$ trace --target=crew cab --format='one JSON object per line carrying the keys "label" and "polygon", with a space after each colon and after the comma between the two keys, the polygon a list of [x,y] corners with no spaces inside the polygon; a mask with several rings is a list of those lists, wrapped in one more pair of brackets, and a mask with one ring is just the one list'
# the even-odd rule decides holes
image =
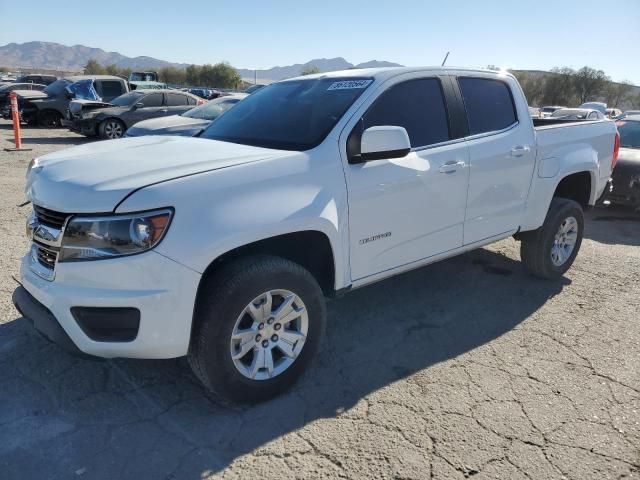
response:
{"label": "crew cab", "polygon": [[139,137],[82,145],[33,159],[27,174],[26,193],[34,208],[26,224],[32,243],[21,264],[21,283],[12,298],[19,311],[49,338],[73,350],[103,357],[169,358],[187,355],[194,371],[207,388],[236,401],[263,401],[288,387],[302,374],[318,349],[326,321],[325,299],[514,235],[521,243],[523,266],[539,277],[554,279],[568,271],[580,248],[584,230],[583,209],[595,204],[605,188],[615,160],[616,128],[612,121],[571,121],[531,119],[523,92],[513,75],[498,72],[440,68],[381,68],[326,73],[290,79],[266,86],[237,104],[195,137]]}

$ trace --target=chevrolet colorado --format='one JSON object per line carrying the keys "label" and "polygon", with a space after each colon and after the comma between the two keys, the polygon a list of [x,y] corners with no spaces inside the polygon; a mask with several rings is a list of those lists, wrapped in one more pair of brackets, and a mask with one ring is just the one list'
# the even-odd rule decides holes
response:
{"label": "chevrolet colorado", "polygon": [[615,123],[605,120],[572,122],[531,120],[522,90],[513,76],[496,72],[440,68],[383,68],[316,74],[275,83],[252,94],[195,137],[137,137],[78,146],[34,159],[27,173],[26,194],[34,207],[26,226],[33,243],[21,264],[21,284],[12,295],[16,307],[47,337],[75,351],[105,357],[168,358],[187,355],[194,371],[207,387],[225,397],[240,401],[257,401],[271,397],[292,384],[302,374],[319,347],[326,321],[325,298],[512,236],[520,240],[523,264],[535,275],[551,279],[565,274],[577,255],[583,237],[583,208],[593,205],[608,183],[618,144]]}

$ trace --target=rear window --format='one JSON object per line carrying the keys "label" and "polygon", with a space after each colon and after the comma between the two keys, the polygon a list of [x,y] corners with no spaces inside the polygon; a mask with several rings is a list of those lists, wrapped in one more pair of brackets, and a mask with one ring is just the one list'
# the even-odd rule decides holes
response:
{"label": "rear window", "polygon": [[470,135],[502,130],[514,124],[518,120],[510,90],[507,84],[499,80],[479,78],[458,78],[467,114]]}
{"label": "rear window", "polygon": [[117,81],[110,81],[100,81],[100,85],[103,97],[109,98],[113,98],[119,96],[123,93],[124,89],[121,82]]}
{"label": "rear window", "polygon": [[184,106],[189,105],[187,96],[175,93],[168,93],[167,95],[166,93],[167,99],[167,105],[170,106]]}

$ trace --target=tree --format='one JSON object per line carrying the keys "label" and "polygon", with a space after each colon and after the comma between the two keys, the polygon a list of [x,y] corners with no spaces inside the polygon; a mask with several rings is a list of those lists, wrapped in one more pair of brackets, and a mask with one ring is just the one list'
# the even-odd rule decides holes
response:
{"label": "tree", "polygon": [[529,105],[534,105],[538,104],[540,99],[542,96],[544,83],[542,78],[538,75],[527,72],[513,72],[521,86]]}
{"label": "tree", "polygon": [[104,68],[97,61],[93,59],[89,59],[87,63],[84,68],[84,74],[91,75],[104,74],[105,72]]}
{"label": "tree", "polygon": [[607,105],[612,108],[619,107],[629,99],[633,86],[630,81],[624,80],[618,83],[614,82],[609,82],[604,89],[604,94]]}
{"label": "tree", "polygon": [[304,76],[314,74],[321,73],[320,69],[317,66],[313,65],[307,65],[302,71],[300,75]]}
{"label": "tree", "polygon": [[572,69],[567,67],[554,67],[546,77],[543,84],[541,98],[543,104],[550,105],[570,105],[575,104],[576,98],[574,77],[576,72]]}
{"label": "tree", "polygon": [[585,66],[575,73],[574,78],[575,91],[581,104],[594,99],[602,93],[609,79],[604,71]]}
{"label": "tree", "polygon": [[236,70],[227,63],[222,62],[214,65],[206,64],[201,67],[199,79],[202,86],[225,88],[236,88],[242,80]]}
{"label": "tree", "polygon": [[192,64],[186,67],[186,84],[194,86],[198,84],[200,80],[200,67]]}
{"label": "tree", "polygon": [[104,69],[105,73],[109,75],[116,75],[120,74],[120,69],[117,65],[113,64],[111,64],[104,67]]}
{"label": "tree", "polygon": [[186,73],[184,69],[179,68],[172,66],[168,66],[160,69],[158,73],[160,81],[168,84],[177,85],[184,85],[186,82]]}

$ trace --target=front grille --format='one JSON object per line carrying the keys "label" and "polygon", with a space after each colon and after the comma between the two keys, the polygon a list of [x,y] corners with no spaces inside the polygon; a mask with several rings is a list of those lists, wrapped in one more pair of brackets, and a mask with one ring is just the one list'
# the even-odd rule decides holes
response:
{"label": "front grille", "polygon": [[39,244],[35,244],[36,250],[37,259],[40,264],[45,267],[52,270],[54,269],[57,258],[57,252],[53,250],[46,248]]}
{"label": "front grille", "polygon": [[66,220],[70,215],[70,214],[58,212],[34,205],[34,209],[38,222],[61,230]]}

